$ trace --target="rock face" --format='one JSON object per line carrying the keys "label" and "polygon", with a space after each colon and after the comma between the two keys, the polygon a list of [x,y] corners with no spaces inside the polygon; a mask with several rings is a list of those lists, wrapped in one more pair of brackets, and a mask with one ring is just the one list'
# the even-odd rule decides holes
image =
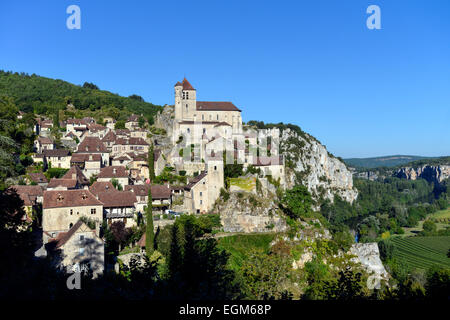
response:
{"label": "rock face", "polygon": [[410,180],[415,180],[419,178],[423,178],[429,182],[440,183],[444,180],[450,178],[450,165],[439,165],[435,166],[429,165],[424,165],[415,168],[411,167],[404,167],[396,171],[393,175],[399,178],[404,178]]}
{"label": "rock face", "polygon": [[213,212],[220,213],[221,221],[225,232],[243,232],[247,233],[260,232],[281,232],[287,230],[287,226],[285,221],[280,215],[277,207],[272,198],[264,198],[250,193],[242,192],[232,192],[228,201],[218,201]]}
{"label": "rock face", "polygon": [[286,175],[287,187],[291,187],[296,183],[300,183],[306,186],[315,199],[325,198],[334,201],[334,194],[338,195],[344,200],[351,203],[357,198],[358,192],[353,186],[353,181],[352,174],[343,162],[331,155],[322,144],[313,137],[303,132],[296,132],[290,129],[286,129],[282,131],[280,139],[280,151],[286,158],[286,166],[292,170],[286,170]]}
{"label": "rock face", "polygon": [[166,130],[168,138],[169,137],[171,137],[172,133],[173,126],[174,120],[174,106],[166,105],[160,113],[159,111],[155,118],[155,124],[154,122],[155,127],[160,128]]}
{"label": "rock face", "polygon": [[379,253],[379,249],[377,243],[358,243],[352,245],[349,252],[357,257],[353,259],[355,262],[359,262],[365,268],[368,273],[373,275],[377,280],[387,280],[389,276],[382,263]]}

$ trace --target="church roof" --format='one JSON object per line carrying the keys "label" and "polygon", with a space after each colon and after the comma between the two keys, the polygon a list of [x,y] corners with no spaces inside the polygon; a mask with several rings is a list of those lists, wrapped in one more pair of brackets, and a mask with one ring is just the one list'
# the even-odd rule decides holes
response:
{"label": "church roof", "polygon": [[196,110],[205,111],[237,111],[241,112],[241,110],[236,107],[232,102],[225,102],[205,101],[197,101],[196,104]]}
{"label": "church roof", "polygon": [[197,90],[193,88],[193,87],[185,77],[182,82],[177,82],[175,85],[175,87],[180,86],[184,87],[183,88],[183,90]]}

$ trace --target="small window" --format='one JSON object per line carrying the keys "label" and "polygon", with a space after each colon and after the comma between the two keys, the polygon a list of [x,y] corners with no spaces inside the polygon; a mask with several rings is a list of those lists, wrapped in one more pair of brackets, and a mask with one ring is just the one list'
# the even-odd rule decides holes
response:
{"label": "small window", "polygon": [[199,193],[201,198],[202,195],[202,192]]}
{"label": "small window", "polygon": [[74,214],[73,213],[73,209],[70,209],[70,215]]}
{"label": "small window", "polygon": [[219,115],[217,113],[216,118],[218,121],[219,119]]}
{"label": "small window", "polygon": [[206,128],[203,128],[203,134],[206,134]]}
{"label": "small window", "polygon": [[217,170],[217,166],[214,166],[214,170]]}
{"label": "small window", "polygon": [[69,228],[69,229],[72,228],[73,224],[74,223],[70,223]]}
{"label": "small window", "polygon": [[202,120],[204,120],[204,115],[202,115]]}
{"label": "small window", "polygon": [[91,214],[96,214],[96,209],[94,208],[92,209],[91,210]]}
{"label": "small window", "polygon": [[80,235],[79,238],[80,241],[83,241],[84,239],[84,235]]}
{"label": "small window", "polygon": [[186,112],[188,109],[188,104],[186,104]]}
{"label": "small window", "polygon": [[202,205],[202,200],[200,200],[200,205]]}

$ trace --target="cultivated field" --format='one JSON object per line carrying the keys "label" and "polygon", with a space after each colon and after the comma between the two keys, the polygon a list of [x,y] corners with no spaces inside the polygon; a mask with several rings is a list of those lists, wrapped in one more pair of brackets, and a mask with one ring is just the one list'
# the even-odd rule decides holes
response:
{"label": "cultivated field", "polygon": [[404,261],[412,267],[422,269],[427,269],[435,265],[450,268],[450,258],[446,257],[450,246],[450,236],[437,236],[423,237],[399,237],[391,238],[395,246],[394,256],[399,259]]}

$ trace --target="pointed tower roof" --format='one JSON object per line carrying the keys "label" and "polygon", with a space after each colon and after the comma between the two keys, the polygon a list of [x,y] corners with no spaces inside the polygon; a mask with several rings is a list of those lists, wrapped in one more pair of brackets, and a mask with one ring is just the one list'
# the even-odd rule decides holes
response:
{"label": "pointed tower roof", "polygon": [[182,83],[183,87],[183,90],[197,90],[193,88],[193,87],[186,78],[184,78]]}

